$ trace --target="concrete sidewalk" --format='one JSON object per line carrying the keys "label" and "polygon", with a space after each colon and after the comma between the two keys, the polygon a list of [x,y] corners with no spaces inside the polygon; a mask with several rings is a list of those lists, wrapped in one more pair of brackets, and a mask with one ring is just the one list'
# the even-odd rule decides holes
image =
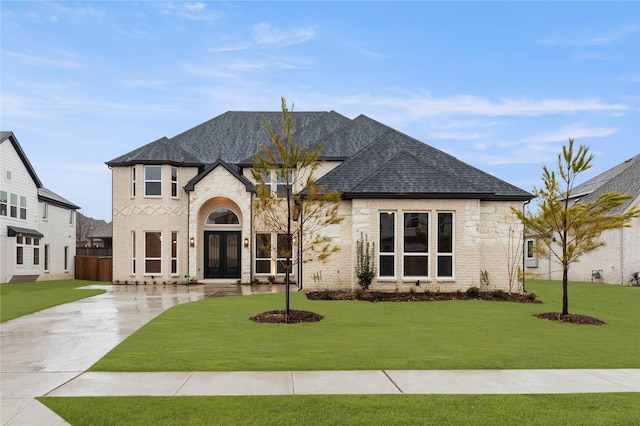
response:
{"label": "concrete sidewalk", "polygon": [[363,371],[286,371],[264,372],[208,372],[120,373],[90,372],[84,373],[47,394],[47,396],[186,396],[305,395],[334,394],[538,394],[573,393],[640,392],[640,369],[619,369],[615,370],[595,369],[586,370],[575,369],[571,370],[385,370]]}

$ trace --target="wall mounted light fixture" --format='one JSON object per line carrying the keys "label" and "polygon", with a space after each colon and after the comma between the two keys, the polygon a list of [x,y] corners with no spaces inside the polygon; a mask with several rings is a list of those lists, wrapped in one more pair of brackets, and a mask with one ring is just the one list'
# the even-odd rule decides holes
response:
{"label": "wall mounted light fixture", "polygon": [[244,247],[246,247],[244,248],[249,247],[249,239],[245,237],[243,241]]}
{"label": "wall mounted light fixture", "polygon": [[189,241],[190,246],[193,247],[195,246],[195,238],[193,237],[191,237]]}

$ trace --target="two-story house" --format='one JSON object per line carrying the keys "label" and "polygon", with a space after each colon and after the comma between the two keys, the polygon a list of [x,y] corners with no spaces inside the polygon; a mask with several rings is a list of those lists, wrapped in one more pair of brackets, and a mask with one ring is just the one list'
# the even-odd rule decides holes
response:
{"label": "two-story house", "polygon": [[[305,147],[323,143],[317,183],[342,195],[338,210],[343,222],[323,229],[323,238],[341,250],[325,263],[304,263],[291,271],[293,280],[306,289],[352,289],[358,286],[354,271],[357,241],[362,234],[375,243],[377,276],[371,288],[380,290],[453,291],[480,286],[481,273],[486,271],[491,279],[486,289],[508,289],[508,263],[522,265],[522,228],[514,229],[512,207],[521,209],[523,202],[532,198],[531,194],[385,125],[362,115],[353,119],[331,112],[295,112],[295,142]],[[274,129],[282,128],[282,112],[227,112],[171,138],[163,137],[107,162],[112,171],[113,193],[113,280],[122,283],[182,282],[186,274],[209,283],[266,282],[270,276],[281,282],[286,272],[279,257],[287,240],[281,235],[265,232],[254,220],[255,183],[251,176],[252,160],[261,145],[270,143],[262,118],[270,121]],[[521,260],[505,258],[515,243],[520,245],[515,254]],[[274,179],[271,186],[275,194],[280,183]]]}
{"label": "two-story house", "polygon": [[60,279],[74,278],[75,235],[75,214],[79,207],[43,186],[13,132],[2,131],[0,137],[0,283]]}

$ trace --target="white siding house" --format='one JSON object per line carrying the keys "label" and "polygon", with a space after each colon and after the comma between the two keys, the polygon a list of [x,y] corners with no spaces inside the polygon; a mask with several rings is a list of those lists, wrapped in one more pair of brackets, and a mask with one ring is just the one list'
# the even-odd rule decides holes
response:
{"label": "white siding house", "polygon": [[74,278],[75,234],[75,211],[80,208],[44,187],[15,136],[12,132],[0,132],[0,282],[4,283],[8,282],[63,279]]}
{"label": "white siding house", "polygon": [[[513,253],[515,263],[522,265],[522,227],[513,230],[514,216],[510,207],[520,208],[532,195],[376,121],[364,116],[351,119],[332,112],[296,112],[295,143],[313,148],[322,143],[318,184],[342,194],[338,212],[343,222],[323,229],[323,238],[341,250],[325,263],[314,262],[301,264],[290,275],[304,289],[355,289],[358,285],[354,270],[357,240],[364,233],[376,246],[377,276],[371,288],[375,290],[455,291],[481,286],[481,273],[487,271],[491,282],[481,290],[499,289],[521,291],[521,287],[508,281],[507,253]],[[270,143],[262,119],[271,121],[274,129],[280,129],[282,117],[280,112],[227,112],[169,139],[164,137],[105,163],[113,170],[113,280],[121,283],[184,282],[185,274],[211,284],[246,283],[272,279],[283,281],[285,272],[278,257],[284,239],[263,229],[252,211],[256,193],[251,176],[252,160],[260,145]],[[516,243],[519,250],[508,251]]]}
{"label": "white siding house", "polygon": [[[571,265],[569,271],[569,281],[588,281],[626,285],[636,281],[633,277],[634,273],[640,274],[640,218],[633,218],[629,227],[604,232],[599,239],[606,245],[580,257],[579,261]],[[640,154],[639,154],[573,188],[571,195],[571,202],[590,202],[595,200],[602,194],[610,192],[617,192],[633,196],[624,204],[611,212],[618,214],[640,205]],[[529,274],[543,279],[554,280],[562,280],[562,268],[558,261],[551,256],[544,258],[540,258],[531,250],[526,250],[526,267]],[[526,239],[529,245],[537,244],[534,239]]]}

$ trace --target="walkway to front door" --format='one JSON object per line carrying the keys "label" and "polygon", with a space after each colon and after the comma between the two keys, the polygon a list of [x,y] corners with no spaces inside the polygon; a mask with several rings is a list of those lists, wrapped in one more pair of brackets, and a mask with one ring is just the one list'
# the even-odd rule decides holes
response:
{"label": "walkway to front door", "polygon": [[204,279],[227,278],[241,278],[241,231],[205,231],[204,264]]}

